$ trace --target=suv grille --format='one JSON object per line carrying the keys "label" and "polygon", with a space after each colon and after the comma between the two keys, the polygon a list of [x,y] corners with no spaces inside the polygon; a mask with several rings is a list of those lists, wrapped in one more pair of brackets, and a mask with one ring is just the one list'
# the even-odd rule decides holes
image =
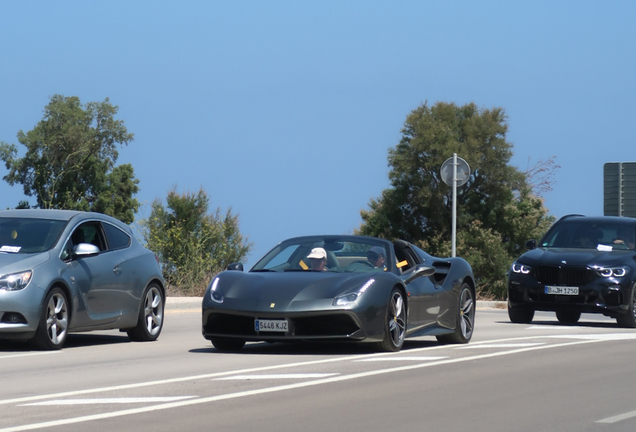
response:
{"label": "suv grille", "polygon": [[551,285],[560,285],[575,286],[588,284],[596,278],[597,274],[592,270],[586,267],[578,266],[563,267],[551,266],[540,266],[535,269],[535,276],[541,283]]}

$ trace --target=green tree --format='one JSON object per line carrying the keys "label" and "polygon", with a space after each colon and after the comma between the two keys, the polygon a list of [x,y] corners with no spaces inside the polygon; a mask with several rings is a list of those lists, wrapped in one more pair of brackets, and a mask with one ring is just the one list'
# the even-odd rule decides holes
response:
{"label": "green tree", "polygon": [[[70,209],[101,212],[114,216],[127,223],[132,223],[140,203],[133,197],[138,191],[138,180],[134,178],[133,167],[129,164],[114,167],[118,157],[117,145],[126,145],[133,140],[133,134],[128,133],[123,121],[114,119],[119,107],[111,105],[108,98],[101,102],[92,102],[82,105],[78,97],[66,97],[54,94],[45,108],[43,119],[29,132],[18,131],[18,142],[27,148],[24,157],[18,157],[18,149],[14,144],[0,143],[0,157],[10,172],[2,178],[11,185],[22,184],[25,195],[35,197],[37,208]],[[21,201],[20,206],[24,207],[25,203]]]}
{"label": "green tree", "polygon": [[188,193],[179,194],[174,187],[168,194],[165,207],[160,199],[153,202],[150,217],[140,222],[147,248],[156,253],[162,263],[163,271],[169,290],[182,295],[202,295],[213,276],[231,263],[242,261],[253,247],[239,231],[238,216],[232,214],[230,209],[224,214],[218,208],[212,213],[208,213],[210,199],[202,189],[196,194]]}
{"label": "green tree", "polygon": [[502,108],[480,109],[473,103],[459,106],[452,103],[439,102],[430,107],[425,103],[407,116],[400,141],[396,147],[389,150],[390,181],[391,187],[383,191],[381,196],[370,201],[368,210],[361,211],[363,222],[356,233],[393,239],[401,238],[420,245],[434,255],[450,256],[452,191],[441,179],[440,168],[444,161],[456,153],[468,162],[472,171],[467,184],[457,189],[457,254],[467,259],[473,267],[482,295],[501,298],[505,295],[505,276],[509,265],[522,250],[528,238],[539,237],[553,222],[539,197],[533,194],[528,175],[509,165],[513,146],[506,141],[507,125],[505,112]]}

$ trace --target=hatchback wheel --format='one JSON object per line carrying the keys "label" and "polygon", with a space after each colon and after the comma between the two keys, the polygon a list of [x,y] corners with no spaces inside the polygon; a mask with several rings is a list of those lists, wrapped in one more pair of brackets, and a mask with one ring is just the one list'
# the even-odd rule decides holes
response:
{"label": "hatchback wheel", "polygon": [[45,299],[44,306],[41,313],[40,320],[35,336],[30,341],[32,346],[37,349],[44,350],[60,350],[66,341],[69,322],[69,312],[68,303],[66,295],[62,289],[56,287],[49,292]]}
{"label": "hatchback wheel", "polygon": [[142,301],[137,326],[127,331],[129,338],[134,341],[153,341],[158,338],[163,326],[164,308],[164,299],[162,291],[154,282],[147,287],[142,297]]}

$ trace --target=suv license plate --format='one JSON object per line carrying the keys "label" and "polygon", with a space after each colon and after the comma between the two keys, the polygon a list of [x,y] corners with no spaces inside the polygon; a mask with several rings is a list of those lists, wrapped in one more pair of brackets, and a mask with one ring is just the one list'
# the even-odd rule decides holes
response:
{"label": "suv license plate", "polygon": [[289,326],[287,320],[267,320],[255,319],[255,330],[261,332],[259,331],[282,332],[287,332]]}
{"label": "suv license plate", "polygon": [[579,295],[579,287],[574,287],[554,286],[545,286],[545,294],[566,295]]}

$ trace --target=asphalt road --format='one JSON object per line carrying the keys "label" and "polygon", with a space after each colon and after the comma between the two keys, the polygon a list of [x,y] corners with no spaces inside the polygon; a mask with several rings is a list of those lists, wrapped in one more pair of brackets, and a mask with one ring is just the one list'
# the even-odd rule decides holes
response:
{"label": "asphalt road", "polygon": [[531,325],[510,324],[505,310],[478,309],[474,340],[468,345],[439,345],[434,338],[410,339],[400,353],[373,353],[361,345],[333,344],[248,344],[239,354],[218,353],[200,333],[200,310],[195,306],[169,304],[163,333],[156,343],[131,343],[124,333],[112,332],[70,335],[67,348],[58,352],[33,352],[23,344],[0,342],[0,432],[28,430],[69,431],[178,431],[211,430],[252,431],[362,431],[399,430],[428,431],[636,431],[636,378],[634,362],[636,355],[636,331],[617,328],[614,321],[597,315],[585,315],[576,326],[560,326],[552,314],[538,314]]}

